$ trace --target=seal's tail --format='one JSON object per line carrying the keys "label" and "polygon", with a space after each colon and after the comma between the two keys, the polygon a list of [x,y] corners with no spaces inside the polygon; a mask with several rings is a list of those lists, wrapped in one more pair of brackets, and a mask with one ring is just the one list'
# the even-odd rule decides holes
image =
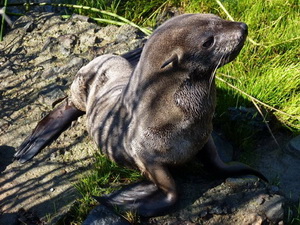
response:
{"label": "seal's tail", "polygon": [[33,157],[41,150],[49,144],[54,140],[64,131],[70,126],[72,121],[76,120],[79,117],[85,113],[77,109],[71,101],[66,98],[62,103],[42,119],[37,125],[33,131],[23,142],[17,150],[14,156],[14,158],[18,160],[22,163],[26,162]]}

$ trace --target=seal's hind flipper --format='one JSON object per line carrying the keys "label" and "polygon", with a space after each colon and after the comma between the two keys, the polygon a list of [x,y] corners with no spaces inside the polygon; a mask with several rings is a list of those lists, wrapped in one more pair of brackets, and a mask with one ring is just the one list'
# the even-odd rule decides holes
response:
{"label": "seal's hind flipper", "polygon": [[143,49],[143,47],[139,48],[138,48],[131,51],[122,55],[122,57],[128,60],[128,61],[131,65],[131,66],[135,67],[136,66],[140,59],[141,54]]}
{"label": "seal's hind flipper", "polygon": [[27,137],[20,146],[14,156],[14,158],[18,160],[22,163],[26,162],[33,157],[41,150],[49,144],[54,140],[65,130],[71,125],[71,122],[75,120],[80,116],[84,114],[84,112],[77,109],[72,102],[67,99],[57,107],[40,121],[35,128],[32,133],[32,134]]}
{"label": "seal's hind flipper", "polygon": [[94,196],[95,199],[100,203],[110,208],[117,207],[119,211],[124,211],[129,210],[135,212],[139,215],[144,217],[155,216],[161,215],[167,212],[166,208],[162,207],[167,200],[165,195],[154,183],[147,181],[142,181],[125,187],[120,190],[108,195],[100,197]]}

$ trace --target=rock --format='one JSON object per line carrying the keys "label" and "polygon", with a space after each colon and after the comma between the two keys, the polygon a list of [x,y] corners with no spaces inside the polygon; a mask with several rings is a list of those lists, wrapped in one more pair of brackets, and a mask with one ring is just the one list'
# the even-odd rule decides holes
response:
{"label": "rock", "polygon": [[97,206],[91,211],[86,219],[83,223],[82,225],[106,225],[110,224],[119,225],[130,225],[131,223],[121,217],[122,216],[117,215],[106,207],[102,205],[98,205],[100,206]]}
{"label": "rock", "polygon": [[9,69],[10,68],[6,68],[0,71],[0,80],[1,78],[0,86],[0,90],[4,90],[9,88],[10,84],[8,77],[13,75],[14,74],[13,70]]}
{"label": "rock", "polygon": [[83,33],[85,34],[81,35],[79,39],[81,48],[85,49],[89,49],[87,48],[94,46],[95,42],[96,42],[96,38],[94,34],[94,31],[96,30],[92,30],[92,32],[88,33]]}
{"label": "rock", "polygon": [[[76,58],[71,59],[68,63],[67,65],[60,67],[59,71],[57,72],[62,73],[72,70],[75,72],[74,73],[79,70],[84,64],[87,60],[83,60],[85,59],[78,57],[74,57]],[[74,71],[75,69],[76,71]]]}
{"label": "rock", "polygon": [[259,215],[255,213],[248,213],[250,214],[246,214],[242,217],[241,222],[241,224],[258,225],[262,225],[263,223],[263,218]]}
{"label": "rock", "polygon": [[42,72],[41,77],[47,79],[55,77],[55,76],[57,73],[57,68],[55,68],[51,67],[46,69]]}
{"label": "rock", "polygon": [[59,86],[54,86],[53,85],[52,90],[47,89],[43,91],[40,92],[39,102],[40,102],[48,106],[51,106],[55,100],[64,98],[66,95]]}
{"label": "rock", "polygon": [[269,188],[270,195],[271,194],[278,194],[280,190],[278,186],[271,185]]}
{"label": "rock", "polygon": [[84,22],[91,22],[92,21],[89,17],[81,15],[75,14],[73,14],[72,17],[72,19],[74,19]]}
{"label": "rock", "polygon": [[252,129],[256,131],[257,132],[266,130],[266,125],[264,122],[264,120],[257,110],[256,108],[238,107],[240,108],[232,107],[228,108],[228,109],[230,117],[230,120],[240,123],[244,123],[247,125],[248,129]]}
{"label": "rock", "polygon": [[290,152],[294,155],[300,158],[300,135],[298,136],[297,136],[291,140],[290,140],[288,144],[288,148],[289,152]]}
{"label": "rock", "polygon": [[[211,181],[201,178],[197,178],[188,183],[186,179],[176,180],[180,194],[178,206],[175,211],[166,216],[147,219],[143,220],[142,224],[174,224],[169,221],[175,221],[179,224],[184,224],[191,223],[206,225],[218,224],[227,225],[243,225],[248,224],[267,225],[276,224],[283,219],[283,209],[285,201],[284,197],[276,194],[270,196],[268,187],[264,183],[260,182],[255,179],[230,178],[221,183]],[[191,175],[187,174],[186,178]]]}
{"label": "rock", "polygon": [[224,185],[228,186],[229,187],[234,190],[239,190],[239,188],[243,188],[247,187],[248,189],[251,188],[255,188],[259,185],[258,178],[254,177],[248,178],[243,177],[245,178],[227,178],[225,181]]}
{"label": "rock", "polygon": [[277,142],[280,143],[280,148],[272,139],[271,134],[268,138],[264,138],[260,143],[260,147],[256,150],[259,152],[259,159],[257,163],[259,170],[266,176],[267,176],[272,183],[279,187],[279,191],[276,191],[276,193],[282,193],[292,201],[293,203],[298,205],[300,193],[300,188],[299,190],[300,182],[299,176],[300,166],[300,157],[296,157],[296,152],[290,150],[289,146],[291,142],[289,135],[285,135],[278,133],[276,135]]}
{"label": "rock", "polygon": [[26,32],[30,32],[33,31],[34,27],[35,29],[35,23],[34,25],[33,21],[30,21],[26,24],[25,24],[24,28]]}
{"label": "rock", "polygon": [[284,203],[284,199],[283,197],[278,195],[275,195],[271,197],[262,205],[263,207],[264,212],[268,220],[275,224],[283,220],[284,212],[284,207],[283,209]]}
{"label": "rock", "polygon": [[68,35],[63,35],[58,38],[59,43],[65,48],[68,49],[70,49],[74,47],[76,43],[77,37],[74,35],[70,35],[66,34]]}

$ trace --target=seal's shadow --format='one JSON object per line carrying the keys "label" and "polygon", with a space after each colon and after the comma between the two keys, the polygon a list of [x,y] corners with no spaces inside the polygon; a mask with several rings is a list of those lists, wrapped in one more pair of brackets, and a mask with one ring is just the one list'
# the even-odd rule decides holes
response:
{"label": "seal's shadow", "polygon": [[225,180],[216,177],[211,174],[203,167],[201,163],[192,160],[189,164],[184,165],[177,168],[171,168],[171,172],[175,180],[176,184],[179,194],[179,200],[174,208],[171,213],[173,212],[175,213],[185,209],[190,206],[205,194],[209,190],[221,184]]}
{"label": "seal's shadow", "polygon": [[6,168],[8,165],[12,163],[13,156],[15,152],[15,149],[13,147],[5,145],[1,145],[0,148],[0,160],[1,158],[0,165],[0,172],[3,172]]}

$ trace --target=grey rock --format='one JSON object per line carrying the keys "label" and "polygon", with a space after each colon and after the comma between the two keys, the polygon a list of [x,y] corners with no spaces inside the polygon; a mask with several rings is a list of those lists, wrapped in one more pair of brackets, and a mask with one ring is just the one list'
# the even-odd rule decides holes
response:
{"label": "grey rock", "polygon": [[223,209],[222,208],[218,206],[215,206],[213,207],[209,210],[210,215],[211,214],[223,214]]}
{"label": "grey rock", "polygon": [[9,88],[10,84],[9,79],[7,79],[8,77],[13,75],[14,74],[13,70],[12,70],[9,68],[5,68],[1,71],[0,72],[0,80],[1,78],[0,86],[0,90],[4,90],[8,88]]}
{"label": "grey rock", "polygon": [[118,30],[116,34],[115,33],[116,41],[119,42],[125,42],[123,41],[128,40],[130,41],[135,39],[136,37],[136,32],[135,28],[129,25],[124,25],[126,26],[122,26],[122,28]]}
{"label": "grey rock", "polygon": [[41,77],[47,79],[51,78],[56,75],[57,71],[57,69],[52,67],[50,67],[46,69],[42,72]]}
{"label": "grey rock", "polygon": [[298,157],[300,157],[300,135],[298,136],[297,136],[291,140],[289,141],[288,146],[288,150],[293,154]]}
{"label": "grey rock", "polygon": [[67,71],[74,70],[76,70],[73,72],[75,72],[81,68],[84,64],[85,60],[84,59],[79,57],[76,57],[72,59],[67,63],[67,65],[61,67],[58,72],[61,73],[63,73]]}
{"label": "grey rock", "polygon": [[229,188],[237,189],[241,187],[243,188],[247,187],[248,189],[251,188],[256,188],[258,185],[257,180],[258,182],[258,178],[254,177],[248,178],[249,177],[245,178],[245,177],[243,178],[227,178],[225,182],[225,185],[231,187]]}
{"label": "grey rock", "polygon": [[89,17],[81,15],[75,14],[73,14],[72,17],[72,19],[74,19],[84,22],[91,22],[91,19]]}
{"label": "grey rock", "polygon": [[49,90],[48,89],[41,92],[40,93],[40,99],[39,97],[40,102],[46,105],[51,106],[55,100],[60,99],[65,97],[66,95],[61,89],[59,86],[53,86],[53,88]]}
{"label": "grey rock", "polygon": [[[268,190],[264,184],[254,179],[235,179],[227,179],[225,183],[211,185],[208,180],[194,180],[193,183],[185,184],[184,180],[178,180],[179,189],[182,191],[179,205],[177,210],[166,216],[151,218],[141,224],[168,224],[169,221],[180,221],[180,224],[186,224],[187,221],[191,221],[197,224],[217,224],[228,225],[255,224],[259,225],[263,224],[268,225],[275,224],[278,222],[283,220],[283,210],[285,199],[279,195],[269,195]],[[187,206],[187,202],[191,202]]]}
{"label": "grey rock", "polygon": [[83,48],[83,46],[86,48],[90,47],[94,45],[96,41],[96,38],[93,34],[89,33],[84,33],[86,34],[82,34],[79,39],[80,43],[80,44]]}
{"label": "grey rock", "polygon": [[100,206],[96,206],[90,213],[82,225],[107,225],[111,224],[116,225],[130,225],[130,223],[126,220],[121,217],[122,216],[116,215],[116,214],[106,207],[102,205],[98,205]]}
{"label": "grey rock", "polygon": [[24,29],[27,33],[28,32],[34,31],[33,30],[35,27],[35,23],[34,25],[33,21],[28,22],[24,27]]}
{"label": "grey rock", "polygon": [[66,49],[70,49],[74,47],[76,43],[77,39],[78,38],[74,35],[63,35],[59,37],[58,40],[62,47]]}
{"label": "grey rock", "polygon": [[274,223],[277,223],[283,220],[284,212],[284,199],[283,197],[278,195],[274,195],[269,199],[262,205],[263,209],[268,220]]}
{"label": "grey rock", "polygon": [[278,186],[275,186],[273,185],[269,187],[269,190],[271,194],[278,194],[280,190]]}
{"label": "grey rock", "polygon": [[256,150],[259,152],[259,159],[257,163],[259,169],[264,175],[268,177],[270,181],[278,186],[281,192],[293,202],[298,204],[300,193],[300,181],[299,177],[300,165],[300,157],[297,157],[296,151],[293,151],[288,147],[291,140],[289,136],[284,136],[281,134],[277,134],[276,137],[278,143],[281,143],[281,148],[273,141],[271,136],[268,138],[261,141],[259,149]]}

